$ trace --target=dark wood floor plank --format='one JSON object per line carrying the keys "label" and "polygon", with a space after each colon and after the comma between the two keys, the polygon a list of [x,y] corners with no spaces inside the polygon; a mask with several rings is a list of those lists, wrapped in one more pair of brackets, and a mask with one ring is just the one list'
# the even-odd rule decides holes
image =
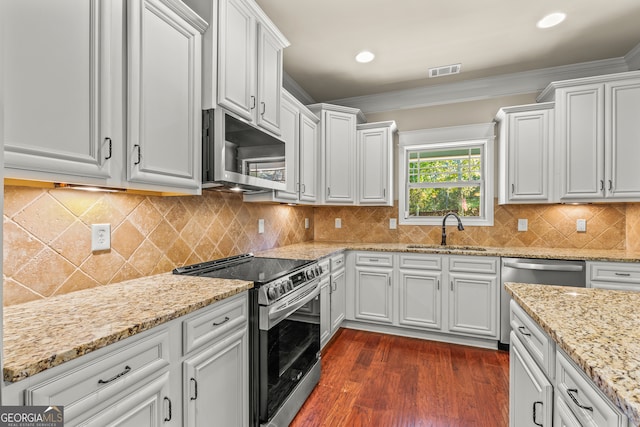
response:
{"label": "dark wood floor plank", "polygon": [[321,381],[291,424],[292,427],[332,426],[417,427],[499,427],[508,425],[508,392],[509,360],[508,353],[504,352],[347,329],[341,329],[323,352]]}

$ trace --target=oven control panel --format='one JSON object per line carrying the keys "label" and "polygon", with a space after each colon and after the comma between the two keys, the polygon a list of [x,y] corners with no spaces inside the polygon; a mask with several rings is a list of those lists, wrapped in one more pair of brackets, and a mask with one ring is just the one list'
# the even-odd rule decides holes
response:
{"label": "oven control panel", "polygon": [[298,288],[315,279],[316,278],[321,276],[324,271],[319,264],[313,264],[284,277],[277,279],[262,286],[259,290],[259,304],[263,305],[267,305],[271,304],[284,296],[294,292]]}

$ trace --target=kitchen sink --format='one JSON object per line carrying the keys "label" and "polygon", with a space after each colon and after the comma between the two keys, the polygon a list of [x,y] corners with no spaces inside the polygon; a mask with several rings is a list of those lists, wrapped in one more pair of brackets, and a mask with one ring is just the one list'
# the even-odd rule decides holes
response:
{"label": "kitchen sink", "polygon": [[407,248],[410,249],[424,249],[444,251],[477,251],[479,252],[486,251],[486,248],[477,246],[448,245],[427,245],[415,244],[413,245],[408,245]]}

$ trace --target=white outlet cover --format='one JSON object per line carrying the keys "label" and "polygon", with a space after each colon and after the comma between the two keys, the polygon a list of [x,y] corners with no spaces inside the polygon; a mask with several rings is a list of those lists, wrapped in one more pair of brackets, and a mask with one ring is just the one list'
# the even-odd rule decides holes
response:
{"label": "white outlet cover", "polygon": [[91,247],[92,251],[99,251],[108,250],[111,248],[110,243],[110,224],[92,224],[91,228],[92,232]]}
{"label": "white outlet cover", "polygon": [[518,219],[518,231],[527,231],[528,229],[528,219]]}
{"label": "white outlet cover", "polygon": [[586,220],[584,219],[577,219],[576,224],[576,231],[579,232],[586,232]]}
{"label": "white outlet cover", "polygon": [[305,229],[309,229],[310,227],[310,223],[309,218],[305,218],[304,221],[304,223]]}
{"label": "white outlet cover", "polygon": [[342,224],[341,222],[341,218],[335,218],[335,227],[336,229],[340,229]]}
{"label": "white outlet cover", "polygon": [[389,221],[389,229],[393,230],[397,229],[397,219],[395,218],[390,218]]}
{"label": "white outlet cover", "polygon": [[264,219],[259,219],[258,222],[258,232],[259,234],[263,234],[265,230],[265,223]]}

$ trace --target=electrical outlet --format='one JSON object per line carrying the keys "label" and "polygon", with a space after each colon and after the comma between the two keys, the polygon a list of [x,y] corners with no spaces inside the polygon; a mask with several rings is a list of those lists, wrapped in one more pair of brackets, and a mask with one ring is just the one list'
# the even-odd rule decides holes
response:
{"label": "electrical outlet", "polygon": [[521,232],[529,230],[528,229],[528,219],[518,219],[518,231],[522,231]]}
{"label": "electrical outlet", "polygon": [[586,232],[586,220],[584,219],[577,219],[576,224],[576,231],[579,232]]}
{"label": "electrical outlet", "polygon": [[265,230],[265,224],[264,219],[259,219],[258,222],[258,232],[259,234],[263,234]]}
{"label": "electrical outlet", "polygon": [[389,221],[389,229],[393,230],[397,229],[397,219],[395,218],[390,218]]}
{"label": "electrical outlet", "polygon": [[305,229],[309,229],[310,227],[310,223],[309,218],[305,218],[304,221],[304,223]]}
{"label": "electrical outlet", "polygon": [[335,218],[335,227],[336,229],[340,229],[342,225],[341,220],[341,218]]}
{"label": "electrical outlet", "polygon": [[94,224],[91,226],[92,234],[91,247],[92,251],[96,251],[109,250],[111,246],[110,245],[110,224]]}

